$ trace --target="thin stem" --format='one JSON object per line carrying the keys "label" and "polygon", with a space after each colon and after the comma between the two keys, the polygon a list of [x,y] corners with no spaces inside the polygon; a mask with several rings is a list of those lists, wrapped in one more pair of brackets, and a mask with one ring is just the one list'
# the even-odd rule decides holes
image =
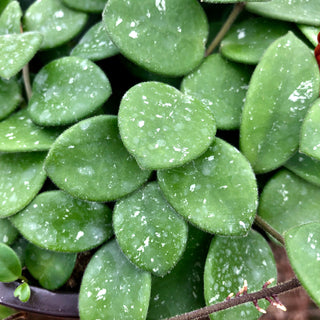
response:
{"label": "thin stem", "polygon": [[281,243],[284,247],[285,243],[283,236],[269,225],[266,221],[261,218],[260,216],[256,215],[254,222],[255,224],[266,232],[268,233]]}
{"label": "thin stem", "polygon": [[[22,70],[23,78],[24,85],[28,101],[29,101],[32,95],[32,91],[30,79],[29,66],[28,62],[23,68]],[[21,33],[23,33],[23,29],[21,25],[20,28]]]}
{"label": "thin stem", "polygon": [[168,320],[195,320],[207,316],[212,313],[230,308],[244,303],[251,302],[255,300],[258,300],[292,290],[301,286],[301,285],[297,278],[293,278],[293,279],[269,288],[265,288],[259,291],[252,293],[250,293],[237,297],[209,306],[187,313],[180,315],[167,319]]}
{"label": "thin stem", "polygon": [[223,38],[230,28],[240,13],[241,13],[245,6],[245,2],[241,2],[236,4],[235,4],[233,9],[225,22],[220,30],[207,49],[205,55],[206,56],[210,55]]}

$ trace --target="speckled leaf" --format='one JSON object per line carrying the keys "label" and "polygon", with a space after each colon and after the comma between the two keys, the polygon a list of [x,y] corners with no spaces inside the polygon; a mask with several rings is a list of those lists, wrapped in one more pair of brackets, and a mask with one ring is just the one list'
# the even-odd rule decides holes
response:
{"label": "speckled leaf", "polygon": [[304,154],[300,152],[297,152],[294,156],[287,161],[284,166],[288,169],[290,170],[303,179],[307,181],[317,185],[320,187],[320,160],[315,159]]}
{"label": "speckled leaf", "polygon": [[0,243],[4,243],[5,244],[10,245],[15,241],[19,234],[15,227],[14,227],[8,219],[2,219],[4,218],[0,219]]}
{"label": "speckled leaf", "polygon": [[293,155],[298,147],[301,124],[310,105],[318,96],[320,83],[319,76],[319,68],[313,54],[305,44],[290,32],[285,36],[280,38],[271,44],[260,61],[253,74],[247,94],[242,116],[242,121],[240,131],[240,141],[241,149],[257,173],[267,172],[279,167]]}
{"label": "speckled leaf", "polygon": [[187,246],[182,258],[174,268],[165,277],[153,277],[152,282],[152,286],[150,302],[147,319],[150,320],[156,320],[168,318],[204,307],[205,305],[203,294],[203,279],[204,265],[208,249],[210,235],[190,225]]}
{"label": "speckled leaf", "polygon": [[0,35],[0,77],[8,79],[17,74],[33,57],[40,47],[43,38],[41,34],[37,32],[27,32],[20,34],[12,34]]}
{"label": "speckled leaf", "polygon": [[20,22],[22,15],[22,11],[21,9],[18,1],[12,1],[12,2],[8,4],[4,11],[2,13],[0,17],[0,34],[20,33],[20,26],[21,22]]}
{"label": "speckled leaf", "polygon": [[21,236],[11,245],[11,247],[15,252],[19,258],[21,265],[21,266],[25,266],[25,261],[26,249],[29,243],[26,239]]}
{"label": "speckled leaf", "polygon": [[282,234],[290,228],[299,225],[315,221],[320,221],[320,188],[304,180],[287,170],[281,170],[266,184],[261,195],[258,214],[277,231]]}
{"label": "speckled leaf", "polygon": [[311,107],[308,112],[304,120],[301,128],[300,147],[300,151],[320,161],[320,99],[318,99]]}
{"label": "speckled leaf", "polygon": [[317,38],[318,34],[320,31],[320,27],[316,27],[307,25],[298,25],[298,27],[300,30],[306,37],[314,46],[317,46],[318,43]]}
{"label": "speckled leaf", "polygon": [[14,291],[14,297],[16,297],[22,302],[27,302],[29,299],[31,295],[31,290],[29,284],[25,282],[24,282],[18,286]]}
{"label": "speckled leaf", "polygon": [[7,5],[11,2],[13,1],[11,0],[2,0],[0,3],[0,13],[2,13],[5,9]]}
{"label": "speckled leaf", "polygon": [[[213,238],[208,254],[205,266],[204,277],[204,294],[207,305],[211,305],[220,302],[224,301],[231,292],[236,293],[241,289],[246,279],[248,283],[248,292],[252,292],[261,290],[262,285],[271,278],[277,278],[277,270],[271,249],[265,239],[257,232],[251,230],[247,236],[242,238],[236,237],[223,237],[217,236]],[[215,320],[232,319],[239,319],[254,320],[258,319],[261,315],[252,303],[247,303],[214,314],[210,318]],[[262,308],[267,308],[268,302],[260,299],[259,304]]]}
{"label": "speckled leaf", "polygon": [[62,0],[64,4],[65,4],[71,8],[75,9],[76,10],[88,12],[93,12],[97,13],[102,12],[103,8],[104,9],[106,2],[106,0]]}
{"label": "speckled leaf", "polygon": [[221,139],[216,138],[214,142],[202,156],[195,160],[181,167],[167,170],[162,170],[158,171],[158,176],[159,184],[168,201],[176,210],[180,214],[192,223],[202,229],[212,233],[227,235],[243,235],[247,233],[253,221],[257,204],[257,187],[255,177],[250,165],[243,155],[235,148]]}
{"label": "speckled leaf", "polygon": [[[21,89],[16,79],[5,80],[5,79],[0,78],[0,120],[1,120],[5,118],[17,108],[22,99],[21,94]],[[0,125],[1,127],[1,122]]]}
{"label": "speckled leaf", "polygon": [[140,166],[144,168],[155,169],[176,167],[196,158],[205,151],[212,142],[216,131],[215,122],[211,111],[200,101],[189,96],[183,94],[174,87],[158,82],[145,82],[137,85],[128,90],[121,102],[119,112],[119,127],[122,140],[129,152],[134,155]]}
{"label": "speckled leaf", "polygon": [[320,25],[320,18],[319,14],[320,8],[320,2],[317,0],[277,0],[273,0],[263,3],[249,3],[246,5],[246,9],[253,13],[272,18],[277,19],[299,23],[303,23],[313,25]]}
{"label": "speckled leaf", "polygon": [[218,129],[235,129],[240,127],[240,118],[247,88],[251,74],[245,66],[227,61],[218,54],[213,54],[205,59],[201,66],[184,78],[180,88],[185,94],[190,95],[200,100],[211,109],[214,115]]}
{"label": "speckled leaf", "polygon": [[157,182],[153,182],[118,202],[115,207],[113,217],[113,227],[118,242],[121,249],[130,260],[141,269],[148,271],[158,276],[164,276],[168,271],[172,269],[180,259],[185,249],[188,235],[188,228],[187,224],[173,209],[164,198]]}
{"label": "speckled leaf", "polygon": [[112,236],[111,216],[111,210],[103,204],[76,199],[61,191],[49,191],[40,194],[23,210],[11,217],[11,221],[24,237],[32,243],[38,246],[52,251],[71,252],[81,252],[96,247]]}
{"label": "speckled leaf", "polygon": [[103,15],[103,19],[106,25],[107,30],[112,40],[124,55],[137,64],[153,72],[173,76],[177,76],[186,74],[196,67],[203,59],[208,31],[208,25],[205,13],[200,4],[195,0],[141,0],[137,1],[115,0],[109,0],[106,5]]}
{"label": "speckled leaf", "polygon": [[118,49],[113,43],[107,33],[104,26],[103,22],[99,22],[90,28],[87,32],[81,39],[78,44],[74,47],[70,54],[74,56],[78,56],[80,57],[89,59],[93,61],[98,60],[104,59],[119,53]]}
{"label": "speckled leaf", "polygon": [[25,31],[39,31],[44,37],[41,47],[41,49],[46,49],[56,47],[70,40],[82,30],[87,20],[87,14],[71,10],[62,4],[60,0],[43,0],[39,1],[35,1],[27,10],[23,20]]}
{"label": "speckled leaf", "polygon": [[285,241],[288,257],[291,265],[297,277],[304,288],[316,304],[320,307],[320,280],[319,276],[320,268],[320,223],[311,223],[292,228],[285,233]]}
{"label": "speckled leaf", "polygon": [[19,211],[29,204],[37,194],[41,188],[46,178],[46,175],[43,169],[43,165],[46,154],[47,153],[38,152],[34,153],[0,154],[0,218],[11,216]]}
{"label": "speckled leaf", "polygon": [[[241,0],[201,0],[201,2],[214,3],[218,3],[216,4],[223,3],[239,3],[244,1]],[[248,0],[245,2],[260,2],[269,1],[271,0]]]}
{"label": "speckled leaf", "polygon": [[56,140],[49,153],[45,163],[45,168],[49,176],[60,188],[77,197],[85,200],[96,201],[110,201],[115,200],[135,190],[147,180],[151,172],[148,170],[141,170],[133,157],[129,155],[122,143],[118,132],[117,117],[106,115],[103,115],[84,120],[73,126],[67,130]]}
{"label": "speckled leaf", "polygon": [[80,290],[79,299],[79,307],[80,319],[85,320],[95,320],[99,318],[106,320],[120,319],[133,320],[145,320],[149,303],[151,284],[151,278],[150,274],[135,267],[123,254],[120,250],[115,240],[113,240],[105,245],[94,255],[86,269],[83,278]]}
{"label": "speckled leaf", "polygon": [[221,54],[230,59],[238,62],[250,64],[257,64],[260,60],[263,54],[270,44],[278,38],[286,34],[290,30],[290,25],[284,22],[267,19],[259,17],[255,18],[247,19],[234,25],[222,41],[220,47]]}
{"label": "speckled leaf", "polygon": [[69,278],[74,268],[77,256],[75,253],[64,253],[51,251],[44,249],[38,247],[30,243],[29,243],[26,249],[26,256],[25,260],[26,266],[28,270],[35,279],[37,279],[42,287],[49,290],[55,290],[63,285]]}
{"label": "speckled leaf", "polygon": [[89,60],[78,57],[65,57],[53,61],[42,68],[35,78],[33,84],[33,94],[29,102],[28,110],[32,121],[40,125],[47,126],[67,125],[75,122],[94,113],[108,98],[111,94],[111,87],[108,79],[104,73],[99,67]]}
{"label": "speckled leaf", "polygon": [[20,261],[18,257],[14,251],[8,246],[6,244],[0,243],[0,282],[11,282],[17,280],[20,275],[21,275],[21,270],[22,272]]}

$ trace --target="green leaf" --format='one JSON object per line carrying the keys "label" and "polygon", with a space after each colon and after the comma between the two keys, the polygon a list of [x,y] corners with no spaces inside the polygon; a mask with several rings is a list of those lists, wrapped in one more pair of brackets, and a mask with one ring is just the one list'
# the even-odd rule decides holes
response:
{"label": "green leaf", "polygon": [[288,256],[291,265],[297,277],[306,291],[318,306],[320,306],[320,281],[319,277],[320,261],[320,223],[311,223],[292,228],[285,233],[285,243]]}
{"label": "green leaf", "polygon": [[11,245],[11,247],[15,252],[19,258],[21,265],[21,266],[25,266],[25,263],[26,249],[29,243],[26,239],[21,236]]}
{"label": "green leaf", "polygon": [[64,4],[76,10],[88,12],[100,13],[104,9],[106,2],[106,0],[62,0]]}
{"label": "green leaf", "polygon": [[21,267],[20,261],[18,257],[14,251],[8,246],[6,244],[0,243],[0,281],[3,282],[11,282],[17,280],[21,275],[22,270]]}
{"label": "green leaf", "polygon": [[319,69],[313,54],[305,44],[290,32],[285,36],[280,38],[271,44],[263,56],[253,74],[247,94],[242,116],[242,121],[240,129],[240,141],[241,149],[257,173],[267,172],[279,167],[293,155],[298,147],[301,123],[304,118],[310,104],[318,97],[320,84]]}
{"label": "green leaf", "polygon": [[23,21],[25,31],[40,31],[44,38],[40,49],[46,49],[56,47],[70,40],[79,33],[84,26],[87,20],[87,15],[84,13],[77,12],[67,8],[62,4],[60,0],[44,0],[35,2],[27,9]]}
{"label": "green leaf", "polygon": [[298,27],[300,30],[306,37],[314,46],[318,46],[316,45],[318,44],[317,37],[320,31],[320,27],[316,27],[307,25],[298,25]]}
{"label": "green leaf", "polygon": [[42,187],[46,178],[46,175],[43,169],[43,165],[46,154],[38,152],[36,153],[0,154],[0,204],[1,202],[0,211],[0,218],[11,216],[21,210],[32,201]]}
{"label": "green leaf", "polygon": [[20,33],[20,26],[21,22],[20,22],[22,15],[22,11],[21,9],[18,1],[12,1],[12,2],[8,4],[4,11],[2,13],[0,17],[0,35],[14,33]]}
{"label": "green leaf", "polygon": [[49,176],[56,185],[60,188],[77,197],[85,200],[96,201],[110,201],[115,200],[135,190],[147,180],[151,172],[148,170],[141,170],[133,157],[129,155],[122,143],[118,130],[117,117],[106,115],[101,115],[80,122],[65,131],[56,141],[53,145],[49,153],[45,162],[45,168]]}
{"label": "green leaf", "polygon": [[24,237],[32,243],[38,246],[52,251],[71,252],[81,252],[98,246],[112,236],[111,217],[111,211],[106,205],[98,203],[84,201],[76,199],[61,191],[49,191],[40,194],[23,210],[11,217],[11,221]]}
{"label": "green leaf", "polygon": [[173,268],[181,257],[185,249],[188,235],[188,228],[187,224],[172,208],[167,202],[163,196],[157,182],[153,182],[118,202],[115,207],[113,217],[113,227],[118,242],[121,249],[130,260],[141,269],[148,271],[158,276],[163,276]]}
{"label": "green leaf", "polygon": [[0,152],[18,152],[41,151],[45,151],[49,149],[52,144],[61,133],[62,132],[62,128],[45,128],[35,125],[30,118],[27,109],[22,109],[0,123]]}
{"label": "green leaf", "polygon": [[8,79],[17,74],[33,57],[40,47],[43,38],[41,34],[37,32],[27,32],[20,34],[12,34],[0,35],[0,77]]}
{"label": "green leaf", "polygon": [[[0,120],[4,119],[5,118],[13,112],[18,106],[22,99],[21,94],[21,88],[17,81],[14,79],[7,80],[0,78]],[[1,122],[0,125],[1,127]]]}
{"label": "green leaf", "polygon": [[213,54],[206,58],[199,68],[196,69],[182,80],[181,91],[200,100],[212,110],[218,129],[235,129],[240,127],[240,118],[248,83],[251,75],[249,71],[245,66],[236,64],[223,59],[219,54]]}
{"label": "green leaf", "polygon": [[311,157],[308,156],[300,152],[297,152],[294,156],[287,161],[284,166],[288,169],[290,170],[298,176],[307,181],[317,185],[320,187],[320,161]]}
{"label": "green leaf", "polygon": [[91,27],[81,39],[78,44],[74,47],[70,54],[71,55],[89,59],[93,61],[97,60],[101,60],[114,55],[118,54],[119,52],[118,48],[114,45],[107,33],[103,22],[99,22],[92,27]]}
{"label": "green leaf", "polygon": [[167,170],[162,170],[158,171],[158,176],[159,184],[168,201],[176,210],[181,215],[193,224],[206,231],[213,233],[225,235],[243,235],[247,233],[252,224],[257,206],[257,187],[254,174],[247,160],[238,150],[223,140],[216,138],[214,142],[202,156],[195,160],[181,167]]}
{"label": "green leaf", "polygon": [[80,289],[79,300],[79,311],[81,319],[92,320],[103,318],[105,320],[121,319],[132,320],[142,320],[146,319],[150,295],[151,283],[151,277],[149,273],[138,269],[132,264],[127,259],[120,250],[115,240],[111,241],[102,247],[94,256],[91,260],[85,271]]}
{"label": "green leaf", "polygon": [[303,122],[301,129],[300,147],[300,151],[320,161],[320,99],[318,99],[311,107],[308,112]]}
{"label": "green leaf", "polygon": [[0,3],[0,13],[2,13],[8,5],[11,1],[12,3],[12,0],[2,0]]}
{"label": "green leaf", "polygon": [[[16,310],[6,307],[2,305],[0,305],[0,319],[4,320],[11,315],[15,314],[16,312]],[[0,6],[1,8],[1,3]]]}
{"label": "green leaf", "polygon": [[319,14],[320,8],[320,2],[317,0],[289,0],[274,0],[263,3],[248,3],[245,8],[250,12],[274,19],[278,19],[291,22],[308,24],[313,25],[320,25],[320,18]]}
{"label": "green leaf", "polygon": [[10,245],[15,241],[19,234],[15,227],[14,227],[8,219],[0,219],[0,243],[4,243],[5,244]]}
{"label": "green leaf", "polygon": [[33,277],[38,280],[41,286],[46,289],[51,290],[55,290],[62,286],[69,278],[74,268],[77,256],[75,253],[65,253],[49,251],[38,247],[30,243],[29,243],[26,249],[26,256],[25,260],[26,266]]}
{"label": "green leaf", "polygon": [[[141,168],[155,169],[176,167],[196,158],[205,151],[212,142],[216,131],[215,122],[211,111],[202,103],[198,100],[183,94],[175,88],[159,82],[145,82],[137,85],[128,90],[122,99],[119,111],[119,127],[122,140],[129,152],[134,155]],[[186,134],[186,132],[192,132],[192,135]]]}
{"label": "green leaf", "polygon": [[220,48],[221,54],[227,58],[238,62],[250,64],[257,64],[265,51],[273,41],[286,34],[290,30],[290,25],[284,22],[267,19],[259,17],[244,20],[233,26],[221,42]]}
{"label": "green leaf", "polygon": [[208,33],[208,25],[205,13],[200,4],[195,0],[142,0],[138,1],[114,0],[109,0],[106,5],[103,15],[103,19],[106,25],[107,30],[112,40],[121,52],[125,56],[137,64],[153,72],[171,76],[178,76],[186,74],[199,65],[204,55],[206,41]]}
{"label": "green leaf", "polygon": [[26,302],[30,299],[31,293],[31,291],[29,285],[27,283],[23,283],[17,287],[14,292],[14,296],[17,297],[18,297],[21,302]]}
{"label": "green leaf", "polygon": [[77,57],[65,57],[53,61],[45,66],[41,70],[36,76],[33,83],[33,94],[29,102],[28,109],[31,119],[37,124],[45,126],[59,126],[73,123],[92,114],[108,99],[111,94],[111,87],[108,79],[104,73],[99,67],[89,60]]}
{"label": "green leaf", "polygon": [[[210,3],[218,3],[216,4],[223,3],[241,3],[244,1],[240,0],[201,0],[201,2]],[[262,2],[269,1],[271,0],[248,0],[245,2]]]}
{"label": "green leaf", "polygon": [[[272,252],[266,240],[257,232],[251,230],[246,237],[225,237],[217,236],[213,238],[207,257],[204,274],[204,294],[207,305],[211,305],[220,302],[224,301],[231,292],[236,293],[242,288],[245,280],[248,282],[248,292],[260,291],[265,282],[272,278],[277,278],[277,270]],[[247,303],[214,314],[211,318],[216,320],[229,319],[237,319],[256,320],[261,315],[252,303]],[[263,308],[267,308],[268,302],[262,300],[258,304]]]}
{"label": "green leaf", "polygon": [[309,183],[287,170],[281,170],[266,184],[260,198],[259,215],[277,231],[282,234],[290,228],[299,225],[314,221],[320,221],[320,205],[319,201],[320,195],[320,188],[314,185]]}

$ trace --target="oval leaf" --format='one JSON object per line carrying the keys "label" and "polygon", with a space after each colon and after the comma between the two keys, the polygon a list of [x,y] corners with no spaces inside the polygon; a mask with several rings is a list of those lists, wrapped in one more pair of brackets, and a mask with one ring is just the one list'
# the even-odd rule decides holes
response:
{"label": "oval leaf", "polygon": [[[16,109],[18,105],[21,101],[22,99],[21,94],[21,90],[20,86],[16,80],[14,79],[7,80],[3,79],[0,78],[0,120],[4,119],[5,118]],[[1,127],[1,122],[0,125]]]}
{"label": "oval leaf", "polygon": [[81,319],[94,320],[102,318],[106,320],[120,319],[133,320],[145,320],[149,303],[151,284],[151,275],[145,271],[140,270],[130,263],[120,250],[115,240],[111,241],[102,247],[94,256],[91,260],[85,271],[80,289],[79,300],[79,311]]}
{"label": "oval leaf", "polygon": [[88,12],[95,12],[97,13],[102,12],[103,8],[104,9],[106,2],[106,0],[61,0],[68,6],[76,10]]}
{"label": "oval leaf", "polygon": [[54,251],[69,252],[81,252],[96,247],[112,236],[111,218],[111,210],[106,206],[100,203],[88,202],[76,199],[61,191],[49,191],[39,194],[30,204],[30,205],[11,218],[14,225],[27,240],[40,247]]}
{"label": "oval leaf", "polygon": [[249,163],[237,149],[220,139],[216,138],[213,144],[209,148],[207,152],[197,159],[181,167],[167,170],[162,170],[158,171],[158,176],[159,184],[168,201],[176,210],[180,214],[193,224],[204,230],[213,233],[227,235],[243,235],[247,233],[253,221],[257,204],[257,187],[255,177]]}
{"label": "oval leaf", "polygon": [[21,9],[18,1],[12,1],[6,6],[5,10],[1,13],[0,20],[0,35],[14,33],[20,33],[20,26],[21,22],[20,22],[22,15],[22,11]]}
{"label": "oval leaf", "polygon": [[29,102],[28,109],[32,121],[40,125],[47,126],[65,125],[73,123],[93,113],[107,100],[111,93],[111,89],[109,81],[105,74],[99,67],[89,60],[77,57],[65,57],[51,62],[41,69],[41,70],[36,76],[33,83],[33,94]]}
{"label": "oval leaf", "polygon": [[103,19],[106,25],[107,30],[112,40],[124,55],[137,64],[153,72],[173,76],[183,75],[189,72],[200,63],[204,55],[206,39],[208,34],[208,25],[204,11],[199,3],[195,0],[140,0],[139,2],[122,0],[109,0],[106,5],[103,15]]}
{"label": "oval leaf", "polygon": [[320,84],[319,73],[319,68],[310,49],[290,32],[286,36],[279,38],[268,48],[253,74],[247,94],[242,116],[242,121],[240,131],[240,139],[241,149],[252,165],[255,171],[259,173],[270,171],[280,166],[294,154],[298,146],[301,123],[311,103],[318,97]]}
{"label": "oval leaf", "polygon": [[11,282],[17,280],[21,275],[22,270],[19,258],[18,257],[14,251],[8,246],[6,244],[0,243],[0,281],[3,282]]}
{"label": "oval leaf", "polygon": [[29,285],[27,283],[23,283],[17,287],[14,292],[14,297],[18,297],[21,302],[27,302],[29,300],[31,293],[31,291]]}
{"label": "oval leaf", "polygon": [[5,244],[10,245],[15,241],[19,234],[15,227],[14,227],[8,219],[0,219],[0,243],[4,243]]}

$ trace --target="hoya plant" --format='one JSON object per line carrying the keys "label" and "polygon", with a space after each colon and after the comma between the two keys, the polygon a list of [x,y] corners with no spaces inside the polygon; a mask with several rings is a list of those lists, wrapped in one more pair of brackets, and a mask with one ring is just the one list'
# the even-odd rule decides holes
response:
{"label": "hoya plant", "polygon": [[[0,271],[1,290],[13,287],[19,309],[29,310],[37,286],[56,296],[72,289],[77,293],[73,316],[83,320],[238,319],[257,320],[268,306],[287,310],[276,295],[300,286],[304,288],[316,305],[320,306],[320,74],[320,47],[317,36],[320,31],[320,0],[259,0],[243,2],[234,0],[38,0],[1,0],[0,7]],[[285,248],[296,276],[287,282],[270,285],[277,277],[276,261],[270,246],[271,242]],[[53,314],[63,316],[63,308],[57,304]],[[11,311],[1,307],[0,317],[5,318]],[[0,303],[7,305],[1,291]],[[39,311],[46,313],[46,301]]]}

